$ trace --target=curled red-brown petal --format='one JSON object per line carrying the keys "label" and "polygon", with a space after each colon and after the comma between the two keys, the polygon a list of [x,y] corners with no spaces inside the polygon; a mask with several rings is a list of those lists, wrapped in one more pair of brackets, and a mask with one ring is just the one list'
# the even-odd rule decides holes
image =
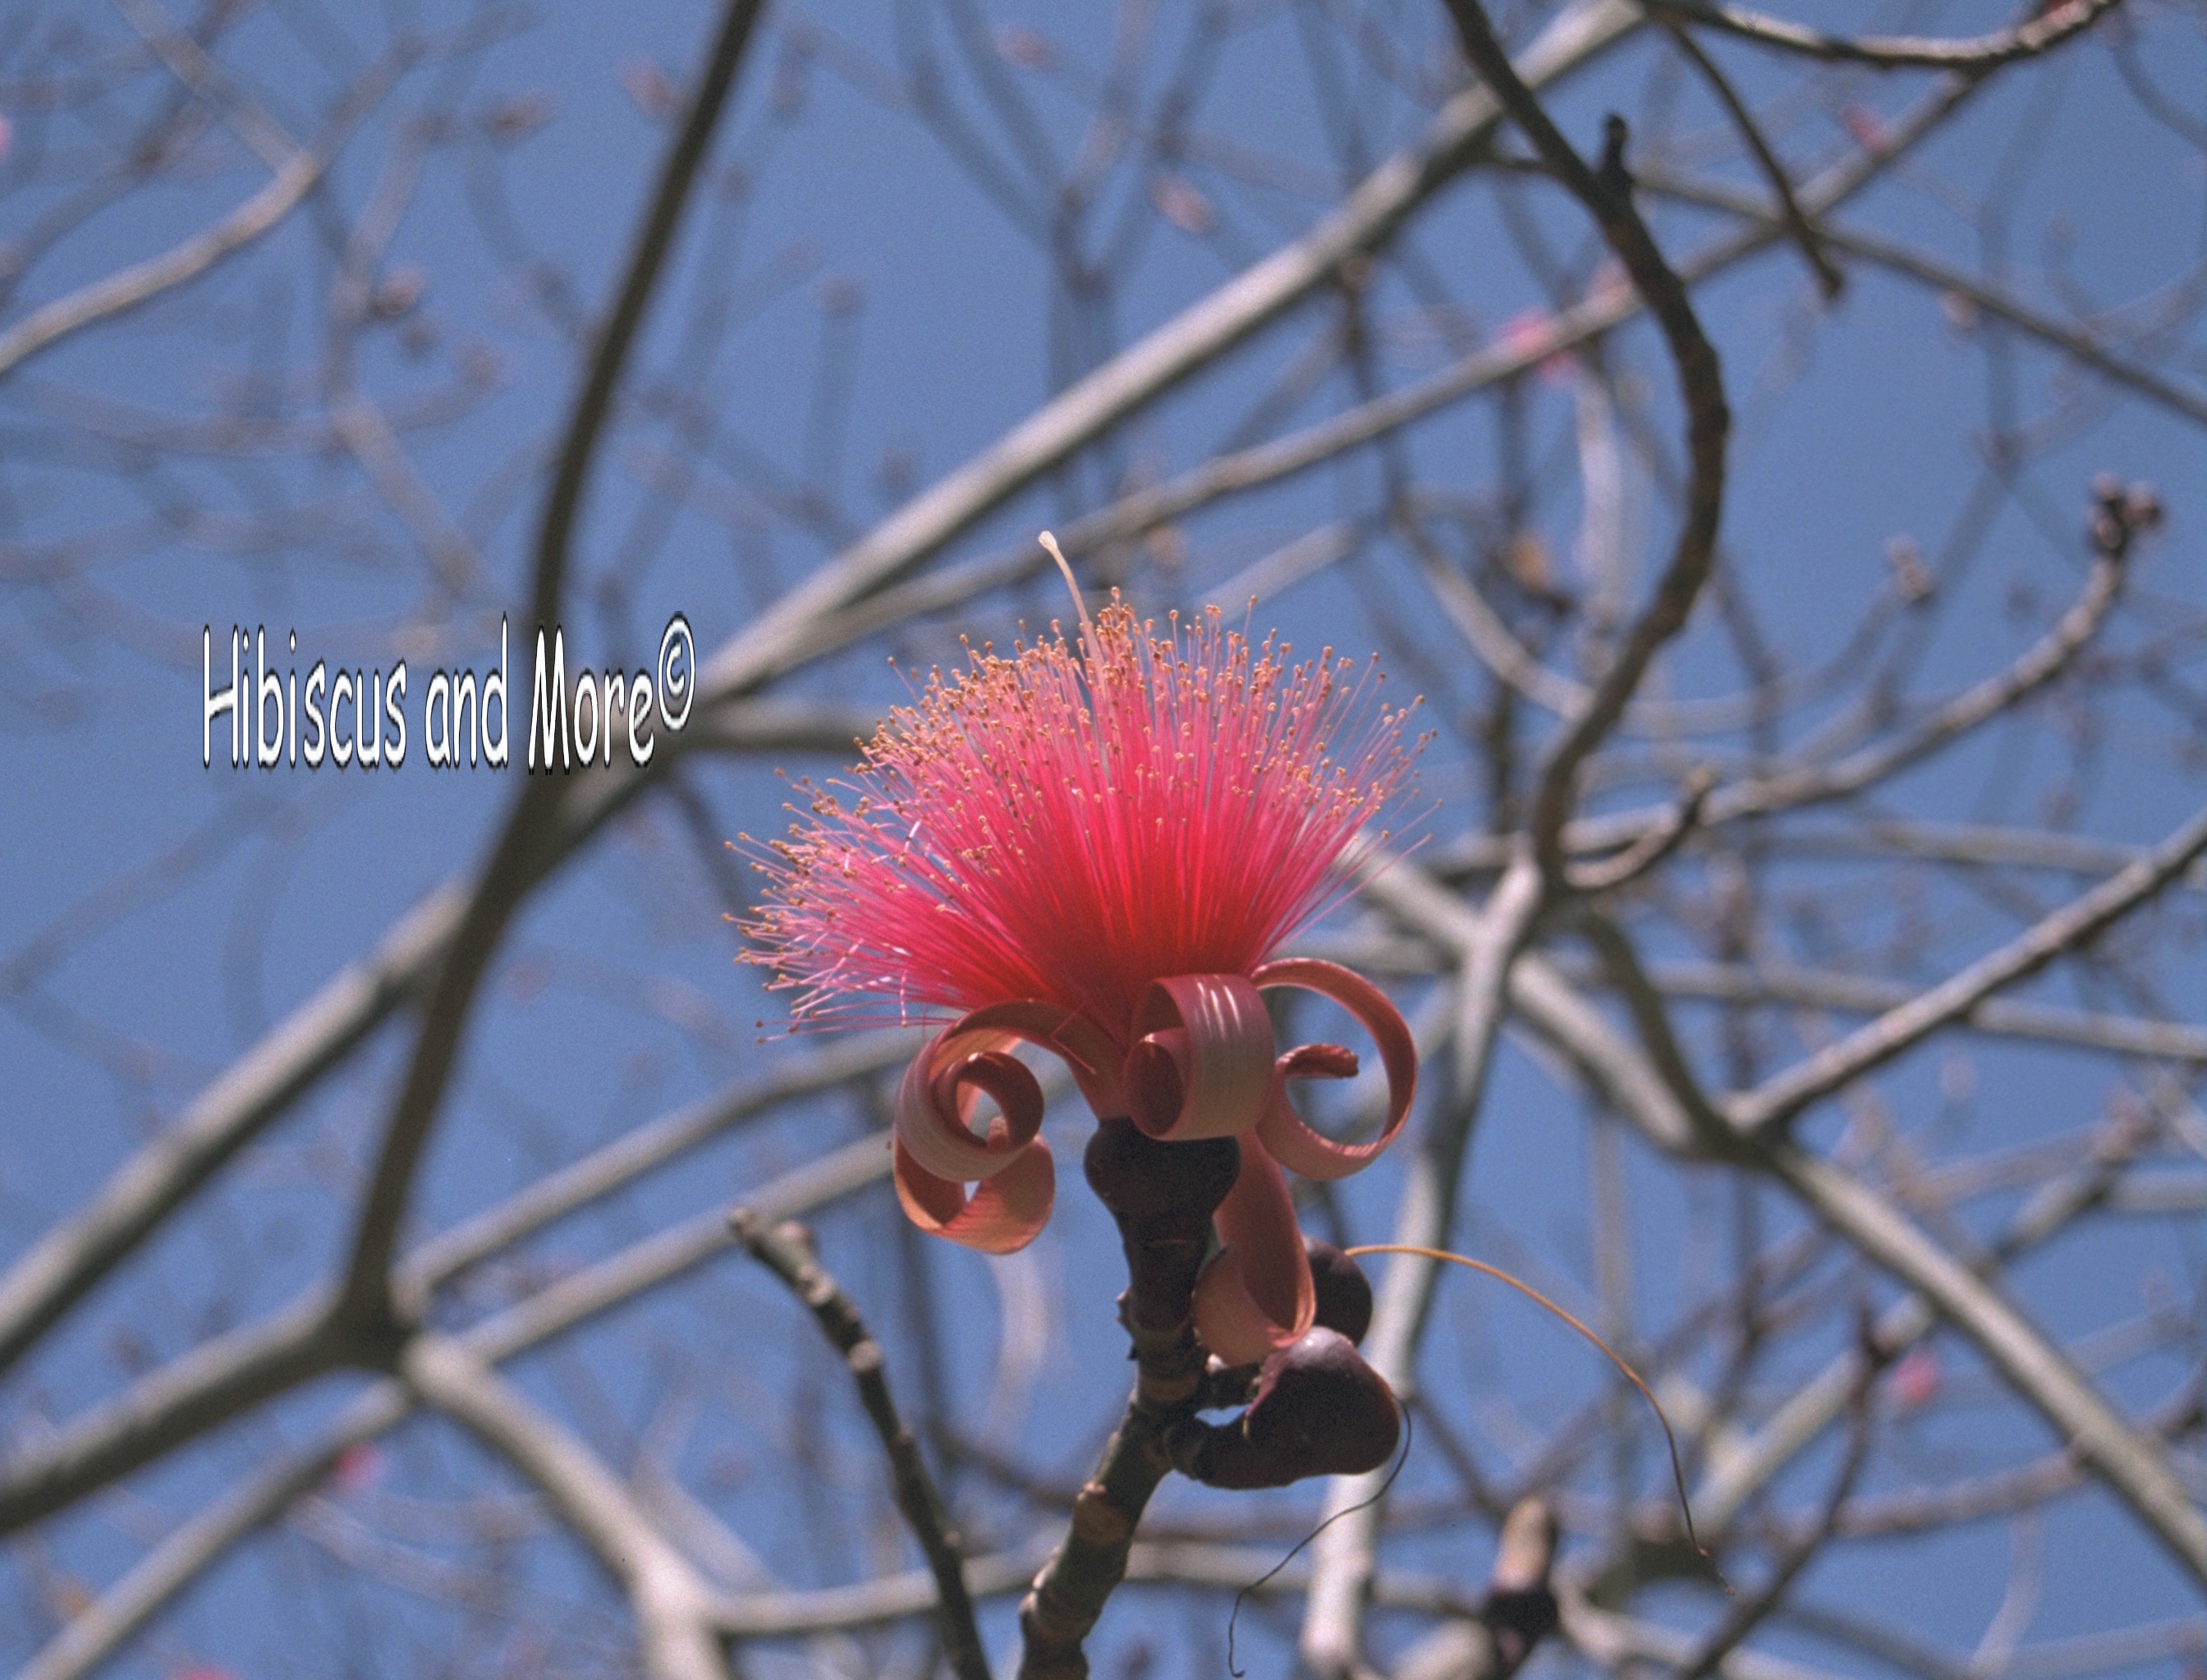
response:
{"label": "curled red-brown petal", "polygon": [[1240,974],[1176,976],[1151,983],[1136,1008],[1131,1029],[1135,1041],[1126,1059],[1124,1085],[1131,1116],[1145,1134],[1169,1141],[1236,1135],[1258,1124],[1272,1094],[1274,1042],[1271,1021],[1254,984]]}
{"label": "curled red-brown petal", "polygon": [[[896,1097],[894,1127],[897,1140],[918,1165],[936,1177],[957,1182],[984,1181],[1006,1169],[1038,1135],[1044,1106],[1034,1075],[1002,1049],[1016,1040],[1009,1034],[952,1030],[927,1047],[908,1067]],[[996,1102],[1003,1124],[991,1125],[987,1139],[976,1135],[969,1127],[978,1094],[984,1092]]]}
{"label": "curled red-brown petal", "polygon": [[1387,1080],[1389,1101],[1385,1126],[1376,1140],[1355,1145],[1337,1143],[1313,1129],[1293,1108],[1286,1091],[1288,1079],[1302,1077],[1342,1077],[1343,1068],[1354,1071],[1354,1059],[1334,1046],[1300,1046],[1277,1059],[1270,1100],[1256,1131],[1277,1162],[1307,1178],[1332,1181],[1361,1170],[1391,1145],[1406,1118],[1415,1091],[1416,1052],[1409,1031],[1391,1000],[1376,986],[1352,971],[1319,959],[1289,959],[1261,966],[1251,978],[1259,989],[1289,986],[1316,992],[1338,1003],[1353,1013],[1377,1043]]}
{"label": "curled red-brown petal", "polygon": [[[1121,1103],[1115,1056],[1104,1033],[1082,1016],[1034,1000],[990,1005],[966,1016],[931,1040],[908,1067],[897,1094],[893,1125],[894,1176],[900,1202],[920,1228],[988,1253],[1008,1253],[1030,1242],[1046,1221],[1054,1200],[1055,1169],[1039,1133],[1044,1103],[1033,1074],[1007,1051],[1022,1040],[1051,1050],[1065,1060],[1100,1113]],[[972,1130],[978,1100],[984,1094],[997,1106],[984,1138]],[[969,1197],[962,1186],[978,1181],[980,1187]]]}
{"label": "curled red-brown petal", "polygon": [[1240,1172],[1214,1218],[1223,1247],[1199,1276],[1193,1310],[1198,1332],[1210,1351],[1229,1366],[1259,1361],[1301,1337],[1313,1324],[1316,1290],[1305,1246],[1281,1169],[1254,1134],[1241,1137]]}
{"label": "curled red-brown petal", "polygon": [[[960,1182],[939,1177],[921,1167],[900,1140],[893,1140],[893,1173],[899,1199],[908,1216],[918,1228],[986,1253],[1008,1253],[1026,1247],[1044,1228],[1054,1203],[1055,1165],[1046,1144],[1038,1136],[969,1195]],[[1003,1127],[998,1120],[991,1130]]]}
{"label": "curled red-brown petal", "polygon": [[[1022,1040],[1050,1050],[1065,1060],[1090,1100],[1105,1113],[1119,1097],[1115,1060],[1102,1031],[1075,1013],[1034,1000],[999,1003],[972,1012],[938,1034],[910,1064],[898,1091],[894,1111],[895,1134],[920,1166],[940,1178],[966,1183],[991,1177],[1036,1136],[1044,1107],[1039,1087],[1028,1070],[1004,1052]],[[1002,1140],[983,1139],[970,1129],[975,1099],[980,1092],[994,1098],[1008,1125]]]}

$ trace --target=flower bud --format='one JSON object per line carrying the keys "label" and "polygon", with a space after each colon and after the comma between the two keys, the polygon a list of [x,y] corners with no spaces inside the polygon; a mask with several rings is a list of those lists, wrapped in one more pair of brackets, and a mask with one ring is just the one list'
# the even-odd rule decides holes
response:
{"label": "flower bud", "polygon": [[1339,1332],[1352,1343],[1360,1345],[1370,1326],[1374,1300],[1370,1283],[1357,1262],[1332,1244],[1313,1241],[1307,1245],[1316,1296],[1315,1324]]}
{"label": "flower bud", "polygon": [[1399,1438],[1401,1414],[1387,1384],[1340,1332],[1318,1326],[1265,1362],[1256,1398],[1236,1425],[1211,1432],[1190,1474],[1213,1486],[1245,1489],[1280,1486],[1312,1476],[1364,1474],[1387,1462]]}

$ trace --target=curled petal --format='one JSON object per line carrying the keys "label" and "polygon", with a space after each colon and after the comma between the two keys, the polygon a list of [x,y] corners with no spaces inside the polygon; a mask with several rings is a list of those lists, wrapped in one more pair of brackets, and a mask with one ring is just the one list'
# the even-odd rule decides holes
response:
{"label": "curled petal", "polygon": [[1229,1365],[1254,1363],[1296,1342],[1313,1326],[1316,1294],[1307,1255],[1282,1169],[1255,1135],[1241,1138],[1240,1173],[1214,1217],[1224,1248],[1208,1263],[1197,1282],[1193,1309],[1198,1332],[1212,1353]]}
{"label": "curled petal", "polygon": [[[986,1253],[1010,1253],[1032,1241],[1049,1217],[1054,1201],[1055,1167],[1039,1132],[1044,1103],[1034,1075],[1007,1051],[1023,1040],[1062,1055],[1100,1114],[1122,1103],[1112,1046],[1099,1029],[1075,1013],[1034,1001],[999,1003],[972,1013],[936,1037],[908,1066],[897,1096],[893,1128],[894,1175],[899,1198],[909,1217],[922,1229]],[[985,1094],[998,1109],[983,1138],[971,1127],[979,1099]],[[970,1196],[963,1186],[978,1181]]]}
{"label": "curled petal", "polygon": [[[1103,1114],[1119,1096],[1115,1058],[1102,1032],[1080,1015],[1052,1005],[1026,1000],[992,1005],[966,1015],[933,1039],[907,1067],[894,1105],[894,1133],[918,1165],[939,1178],[961,1183],[985,1180],[1002,1171],[1036,1136],[1044,1114],[1040,1087],[1026,1067],[1004,1052],[1022,1040],[1049,1049],[1066,1061],[1090,1100]],[[994,1099],[1004,1121],[1003,1136],[982,1139],[970,1129],[976,1101],[982,1093]]]}
{"label": "curled petal", "polygon": [[[960,1182],[927,1172],[899,1140],[893,1140],[893,1172],[898,1196],[907,1214],[920,1229],[986,1253],[1009,1253],[1029,1244],[1046,1223],[1054,1202],[1055,1166],[1046,1144],[1037,1136],[969,1195]],[[1004,1129],[1000,1120],[991,1130]]]}
{"label": "curled petal", "polygon": [[1326,996],[1349,1010],[1372,1036],[1379,1047],[1388,1084],[1389,1103],[1385,1125],[1378,1139],[1361,1145],[1343,1145],[1318,1133],[1295,1111],[1286,1095],[1287,1080],[1303,1077],[1343,1077],[1355,1071],[1355,1058],[1337,1046],[1302,1045],[1279,1058],[1269,1103],[1257,1127],[1258,1134],[1277,1162],[1307,1178],[1333,1181],[1359,1171],[1391,1145],[1409,1112],[1415,1091],[1416,1055],[1409,1031],[1391,1000],[1378,987],[1350,970],[1318,959],[1289,959],[1263,966],[1252,977],[1257,987],[1293,986]]}
{"label": "curled petal", "polygon": [[[897,1141],[919,1167],[938,1178],[956,1182],[984,1181],[1007,1169],[1038,1133],[1044,1107],[1040,1089],[1031,1073],[1001,1048],[1014,1041],[1002,1033],[944,1033],[908,1066],[896,1097],[894,1126]],[[1002,1123],[992,1124],[989,1139],[979,1138],[969,1128],[977,1096],[983,1091],[996,1101]]]}
{"label": "curled petal", "polygon": [[1169,1141],[1236,1135],[1257,1124],[1271,1097],[1274,1042],[1271,1024],[1258,990],[1247,978],[1233,974],[1179,976],[1155,982],[1146,989],[1133,1019],[1134,1043],[1125,1062],[1125,1090],[1132,1118],[1146,1134]]}

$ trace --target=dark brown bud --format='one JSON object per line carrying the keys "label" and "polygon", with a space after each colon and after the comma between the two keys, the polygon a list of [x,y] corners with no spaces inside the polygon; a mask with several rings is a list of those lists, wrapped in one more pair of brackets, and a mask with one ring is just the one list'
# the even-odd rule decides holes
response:
{"label": "dark brown bud", "polygon": [[1351,1343],[1361,1345],[1369,1328],[1373,1309],[1372,1286],[1356,1261],[1332,1244],[1313,1241],[1307,1245],[1316,1296],[1315,1324],[1343,1335]]}
{"label": "dark brown bud", "polygon": [[1213,1486],[1245,1489],[1280,1486],[1312,1476],[1363,1474],[1387,1462],[1400,1435],[1400,1411],[1386,1383],[1337,1331],[1319,1326],[1265,1361],[1256,1398],[1236,1425],[1211,1430],[1189,1474]]}

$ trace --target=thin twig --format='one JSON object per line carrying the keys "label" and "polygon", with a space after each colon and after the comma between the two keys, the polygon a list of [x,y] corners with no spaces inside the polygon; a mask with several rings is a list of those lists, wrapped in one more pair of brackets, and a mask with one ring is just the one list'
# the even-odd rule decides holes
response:
{"label": "thin twig", "polygon": [[[356,1218],[344,1288],[347,1313],[368,1324],[390,1316],[391,1260],[420,1158],[435,1122],[478,988],[511,918],[558,852],[546,846],[566,784],[548,774],[527,780],[481,872],[436,981]],[[595,345],[566,427],[535,544],[531,623],[546,627],[555,623],[577,508],[608,407],[685,205],[695,188],[711,133],[720,120],[757,13],[759,0],[729,0],[678,137],[662,164],[652,205],[631,257],[616,304]]]}
{"label": "thin twig", "polygon": [[1880,69],[1933,69],[1978,76],[2009,63],[2041,54],[2090,28],[2121,0],[2070,0],[2041,12],[2022,25],[1972,38],[1947,39],[1908,37],[1845,37],[1827,34],[1790,21],[1712,0],[1646,0],[1649,9],[1682,21],[1711,27],[1767,46],[1828,62],[1859,64]]}
{"label": "thin twig", "polygon": [[[2060,319],[2030,304],[1988,278],[1969,274],[1929,254],[1876,235],[1818,221],[1816,230],[1820,242],[1906,277],[1941,295],[1952,294],[2049,345],[2116,384],[2138,393],[2197,424],[2207,425],[2207,396],[2175,382],[2163,368],[2125,358],[2081,323]],[[1642,192],[1730,212],[1774,229],[1784,224],[1758,199],[1737,188],[1707,179],[1692,180],[1651,171],[1638,179]]]}
{"label": "thin twig", "polygon": [[989,1680],[989,1671],[964,1575],[960,1538],[947,1524],[945,1510],[910,1430],[901,1422],[888,1389],[881,1345],[870,1336],[854,1306],[816,1261],[806,1229],[792,1220],[774,1229],[747,1207],[737,1207],[727,1215],[730,1227],[748,1250],[786,1282],[813,1314],[826,1336],[841,1354],[891,1466],[896,1503],[927,1559],[936,1585],[936,1615],[947,1660],[961,1680]]}
{"label": "thin twig", "polygon": [[1600,177],[1578,155],[1512,67],[1476,0],[1447,0],[1465,56],[1532,143],[1548,169],[1592,216],[1664,334],[1678,370],[1688,422],[1689,481],[1684,493],[1685,517],[1666,571],[1584,708],[1576,714],[1546,754],[1530,804],[1527,828],[1545,880],[1560,885],[1563,872],[1562,832],[1576,798],[1577,771],[1622,715],[1658,649],[1682,630],[1714,561],[1723,500],[1726,446],[1730,423],[1718,355],[1702,331],[1684,284],[1664,257],[1631,202],[1629,183],[1607,177],[1623,172],[1621,119],[1611,119],[1612,168]]}
{"label": "thin twig", "polygon": [[1863,1361],[1848,1400],[1850,1426],[1846,1450],[1812,1529],[1791,1542],[1767,1578],[1753,1594],[1736,1605],[1690,1663],[1683,1669],[1677,1680],[1709,1680],[1726,1658],[1779,1607],[1793,1584],[1838,1530],[1841,1516],[1868,1459],[1872,1437],[1869,1402],[1871,1386],[1887,1356],[1881,1348]]}
{"label": "thin twig", "polygon": [[1837,299],[1844,290],[1845,277],[1828,257],[1821,237],[1800,206],[1785,169],[1772,150],[1757,122],[1728,79],[1684,27],[1666,17],[1664,24],[1675,45],[1702,77],[1726,110],[1777,198],[1781,218],[1815,276],[1827,302]]}
{"label": "thin twig", "polygon": [[569,1431],[530,1403],[508,1380],[456,1337],[426,1332],[415,1336],[402,1360],[402,1375],[425,1402],[452,1418],[504,1457],[538,1487],[626,1593],[637,1617],[643,1670],[650,1680],[729,1680],[730,1671],[721,1647],[714,1595],[691,1564],[653,1523],[628,1489]]}
{"label": "thin twig", "polygon": [[410,54],[394,54],[362,77],[339,105],[314,148],[296,152],[260,190],[215,223],[159,254],[113,273],[41,307],[0,335],[0,380],[31,357],[79,331],[135,309],[205,273],[226,257],[257,241],[283,222],[319,182],[353,129],[369,113],[412,59]]}
{"label": "thin twig", "polygon": [[2132,866],[2038,922],[2006,946],[1724,1106],[1734,1127],[1750,1134],[1767,1135],[1779,1130],[1807,1107],[1885,1063],[1935,1031],[1963,1019],[1995,993],[2036,972],[2064,954],[2082,948],[2110,926],[2160,894],[2207,852],[2207,810],[2202,810]]}

